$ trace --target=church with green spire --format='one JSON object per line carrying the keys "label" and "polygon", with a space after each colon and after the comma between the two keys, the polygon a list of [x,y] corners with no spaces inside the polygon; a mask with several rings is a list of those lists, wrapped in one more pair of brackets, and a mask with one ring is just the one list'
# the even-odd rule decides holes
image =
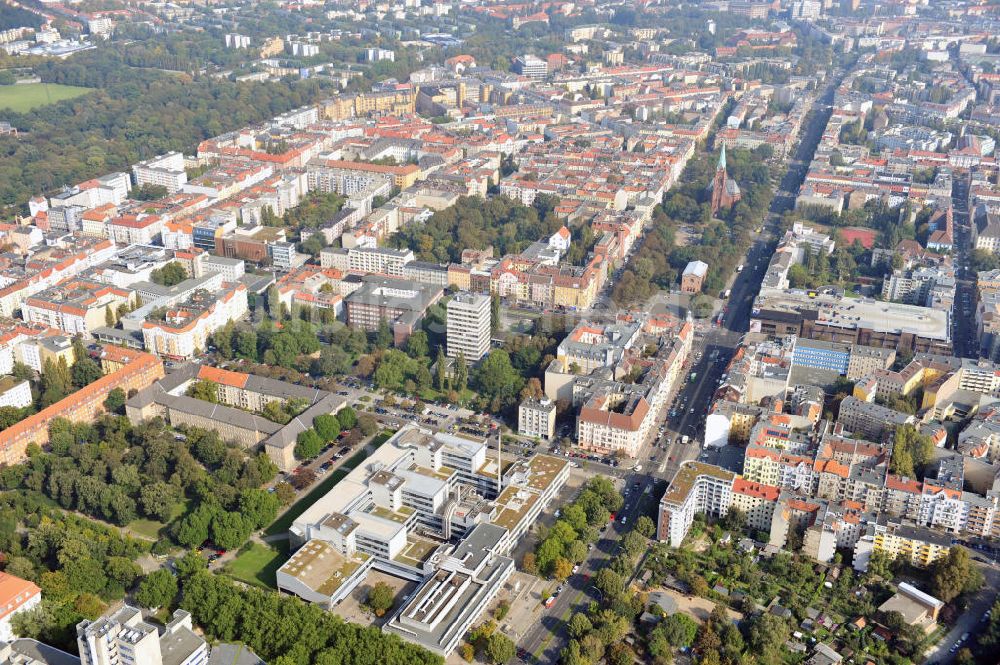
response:
{"label": "church with green spire", "polygon": [[720,209],[728,209],[741,199],[741,191],[735,180],[729,177],[727,172],[726,151],[725,143],[723,144],[720,151],[719,159],[714,177],[708,186],[712,216],[716,215]]}

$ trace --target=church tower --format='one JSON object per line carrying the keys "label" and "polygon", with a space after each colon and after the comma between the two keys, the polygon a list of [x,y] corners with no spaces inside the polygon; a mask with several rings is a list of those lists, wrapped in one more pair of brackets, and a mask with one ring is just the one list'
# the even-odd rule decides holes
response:
{"label": "church tower", "polygon": [[728,209],[740,199],[742,193],[734,179],[728,177],[726,155],[726,147],[723,142],[716,171],[709,188],[711,211],[714,216],[722,208]]}

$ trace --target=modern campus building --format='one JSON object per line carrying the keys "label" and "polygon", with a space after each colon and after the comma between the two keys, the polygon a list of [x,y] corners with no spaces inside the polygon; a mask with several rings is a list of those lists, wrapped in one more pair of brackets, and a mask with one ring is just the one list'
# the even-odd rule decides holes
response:
{"label": "modern campus building", "polygon": [[399,608],[383,628],[444,656],[450,653],[493,599],[515,567],[508,554],[566,482],[570,469],[569,461],[542,454],[517,462],[488,456],[487,441],[406,425],[293,522],[289,534],[293,547],[300,547],[277,573],[278,589],[330,607],[344,599],[372,568],[419,584],[417,589]]}

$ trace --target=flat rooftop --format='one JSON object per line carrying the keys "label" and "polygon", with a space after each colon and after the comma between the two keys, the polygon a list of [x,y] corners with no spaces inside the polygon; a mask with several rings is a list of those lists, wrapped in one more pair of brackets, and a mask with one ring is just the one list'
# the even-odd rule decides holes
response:
{"label": "flat rooftop", "polygon": [[815,313],[817,321],[827,326],[849,329],[864,327],[880,332],[910,333],[924,338],[950,341],[949,311],[897,303],[877,301],[869,298],[851,298],[828,294],[809,295],[815,292],[784,290],[763,290],[754,303],[754,311],[763,310],[793,314]]}
{"label": "flat rooftop", "polygon": [[403,550],[393,559],[396,561],[414,568],[421,568],[422,566],[441,545],[441,543],[424,538],[412,533],[407,536],[407,543]]}
{"label": "flat rooftop", "polygon": [[705,476],[715,478],[724,482],[732,482],[735,478],[735,474],[720,467],[695,461],[689,461],[682,464],[674,476],[661,501],[679,504],[683,502],[690,493],[699,477]]}
{"label": "flat rooftop", "polygon": [[495,500],[498,510],[496,517],[491,522],[510,531],[523,520],[525,516],[540,499],[540,494],[513,486],[507,486]]}
{"label": "flat rooftop", "polygon": [[280,572],[290,575],[309,588],[323,595],[330,596],[361,566],[368,560],[368,555],[360,552],[350,558],[346,557],[325,541],[313,539],[304,545],[280,568]]}

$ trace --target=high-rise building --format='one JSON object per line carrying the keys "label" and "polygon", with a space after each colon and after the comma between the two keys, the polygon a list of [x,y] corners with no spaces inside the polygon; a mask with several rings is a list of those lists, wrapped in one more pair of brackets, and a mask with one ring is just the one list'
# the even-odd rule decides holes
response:
{"label": "high-rise building", "polygon": [[481,294],[459,293],[447,303],[447,354],[453,358],[461,352],[468,362],[478,362],[489,350],[491,327],[491,316],[490,297]]}
{"label": "high-rise building", "polygon": [[514,70],[521,75],[531,79],[538,80],[544,79],[548,73],[548,62],[533,55],[528,54],[523,56],[516,57],[514,60]]}
{"label": "high-rise building", "polygon": [[126,605],[93,621],[83,621],[76,625],[81,665],[116,665],[120,663],[131,663],[147,665],[200,665],[207,663],[209,653],[205,640],[193,632],[190,614],[182,610],[175,611],[171,621],[167,623],[162,634],[156,626],[143,620],[139,609]]}

